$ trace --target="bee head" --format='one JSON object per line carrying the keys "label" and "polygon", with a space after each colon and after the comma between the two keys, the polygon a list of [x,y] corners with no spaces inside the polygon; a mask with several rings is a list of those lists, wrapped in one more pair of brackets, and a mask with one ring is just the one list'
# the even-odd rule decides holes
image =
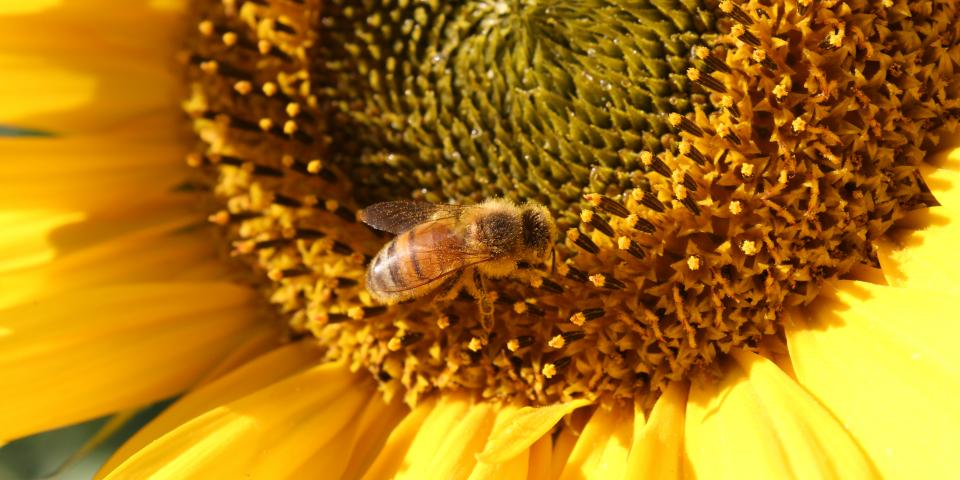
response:
{"label": "bee head", "polygon": [[523,243],[525,247],[536,252],[539,257],[543,257],[552,245],[555,234],[555,228],[551,214],[543,205],[529,204],[524,206],[521,214]]}

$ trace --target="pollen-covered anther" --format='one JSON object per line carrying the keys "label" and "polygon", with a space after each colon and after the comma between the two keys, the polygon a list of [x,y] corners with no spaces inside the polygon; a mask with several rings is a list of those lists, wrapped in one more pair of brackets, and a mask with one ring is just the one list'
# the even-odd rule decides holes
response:
{"label": "pollen-covered anther", "polygon": [[631,197],[636,201],[653,210],[661,213],[665,212],[666,208],[664,204],[651,192],[648,192],[641,189],[634,189],[631,193]]}
{"label": "pollen-covered anther", "polygon": [[468,342],[467,347],[470,351],[475,352],[479,352],[485,346],[486,342],[478,337],[472,337],[470,341]]}
{"label": "pollen-covered anther", "polygon": [[776,70],[779,66],[771,59],[770,59],[765,50],[757,48],[752,52],[751,58],[758,63],[771,70]]}
{"label": "pollen-covered anther", "polygon": [[363,308],[359,306],[354,306],[348,309],[347,313],[350,318],[354,320],[362,320],[365,316],[365,312]]}
{"label": "pollen-covered anther", "polygon": [[228,224],[231,218],[230,213],[226,210],[221,210],[208,216],[208,221],[217,225],[224,226]]}
{"label": "pollen-covered anther", "polygon": [[515,337],[514,339],[510,339],[506,344],[507,349],[511,352],[517,352],[520,348],[520,343]]}
{"label": "pollen-covered anther", "polygon": [[437,327],[441,330],[443,330],[449,327],[450,325],[450,320],[449,316],[445,315],[440,315],[437,319],[436,323]]}
{"label": "pollen-covered anther", "polygon": [[678,128],[691,134],[697,137],[703,137],[703,130],[695,124],[688,118],[677,113],[670,113],[668,116],[668,121],[673,127]]}
{"label": "pollen-covered anther", "polygon": [[792,121],[791,126],[794,132],[799,133],[805,131],[807,126],[807,122],[803,118],[797,117]]}
{"label": "pollen-covered anther", "polygon": [[558,373],[557,368],[553,363],[547,363],[542,367],[541,372],[545,378],[549,379],[554,377]]}
{"label": "pollen-covered anther", "polygon": [[323,170],[323,163],[320,159],[315,159],[308,162],[307,167],[307,171],[312,174],[317,174]]}
{"label": "pollen-covered anther", "polygon": [[724,95],[721,99],[720,105],[725,108],[733,116],[739,118],[740,112],[733,98],[728,95]]}
{"label": "pollen-covered anther", "polygon": [[751,240],[745,240],[740,243],[740,247],[741,251],[747,255],[753,256],[759,253],[759,247],[755,241]]}
{"label": "pollen-covered anther", "polygon": [[186,164],[191,167],[196,168],[203,166],[205,162],[205,160],[203,156],[197,153],[191,153],[185,156],[185,160]]}
{"label": "pollen-covered anther", "polygon": [[671,170],[663,161],[660,157],[655,155],[649,151],[642,151],[639,155],[641,162],[651,170],[656,172],[669,179],[671,175]]}
{"label": "pollen-covered anther", "polygon": [[558,334],[551,338],[548,342],[548,346],[555,349],[560,349],[562,348],[567,344],[563,336]]}
{"label": "pollen-covered anther", "polygon": [[618,202],[606,196],[594,193],[584,195],[584,198],[593,205],[611,214],[621,218],[626,217],[630,213],[627,208]]}
{"label": "pollen-covered anther", "polygon": [[626,236],[622,236],[617,239],[617,245],[620,250],[626,251],[636,258],[641,259],[645,258],[645,253],[640,248],[638,244]]}
{"label": "pollen-covered anther", "polygon": [[576,245],[582,249],[590,253],[595,254],[599,253],[600,249],[587,235],[583,234],[576,228],[571,228],[567,230],[567,238],[571,240]]}
{"label": "pollen-covered anther", "polygon": [[528,304],[524,301],[518,301],[513,304],[513,309],[515,313],[519,314],[523,314],[528,312],[529,308]]}
{"label": "pollen-covered anther", "polygon": [[215,25],[212,21],[208,20],[204,20],[198,23],[198,30],[202,35],[207,36],[212,36],[216,32]]}
{"label": "pollen-covered anther", "polygon": [[278,88],[276,84],[272,82],[265,82],[261,88],[263,93],[268,97],[272,97],[278,92]]}
{"label": "pollen-covered anther", "polygon": [[732,69],[720,59],[713,55],[709,49],[703,46],[695,47],[694,53],[699,59],[703,60],[707,68],[706,73],[710,73],[710,71],[719,71],[725,73],[731,73]]}
{"label": "pollen-covered anther", "polygon": [[724,122],[720,122],[717,126],[717,135],[736,145],[741,145],[742,143],[741,139],[736,134],[728,124]]}
{"label": "pollen-covered anther", "polygon": [[596,287],[614,290],[623,290],[626,286],[623,282],[609,275],[598,273],[599,274],[590,275],[588,278]]}
{"label": "pollen-covered anther", "polygon": [[278,282],[284,279],[284,275],[282,269],[272,269],[267,273],[267,277],[274,282]]}
{"label": "pollen-covered anther", "polygon": [[610,224],[604,219],[590,210],[583,210],[581,213],[581,221],[592,226],[592,227],[609,237],[614,237],[614,231]]}
{"label": "pollen-covered anther", "polygon": [[292,135],[298,131],[298,126],[296,121],[292,120],[287,120],[284,124],[283,129],[284,133],[288,135]]}
{"label": "pollen-covered anther", "polygon": [[745,163],[740,165],[740,171],[741,175],[745,178],[749,178],[753,176],[754,172],[754,165],[749,163]]}
{"label": "pollen-covered anther", "polygon": [[720,81],[708,74],[701,72],[695,68],[689,68],[686,73],[689,79],[704,87],[724,94],[727,90],[725,86]]}
{"label": "pollen-covered anther", "polygon": [[235,91],[241,95],[245,95],[250,94],[253,90],[253,86],[250,81],[244,80],[240,80],[235,83],[233,87]]}
{"label": "pollen-covered anther", "polygon": [[267,132],[265,131],[269,131],[273,128],[274,124],[273,121],[269,118],[263,118],[258,121],[258,125],[261,130]]}
{"label": "pollen-covered anther", "polygon": [[302,109],[299,103],[293,102],[289,102],[286,106],[285,110],[288,116],[295,117],[299,115]]}
{"label": "pollen-covered anther", "polygon": [[729,16],[738,22],[747,25],[752,25],[753,21],[747,14],[730,0],[722,0],[719,4],[720,11]]}
{"label": "pollen-covered anther", "polygon": [[688,257],[687,264],[688,268],[692,271],[698,271],[701,267],[701,260],[699,256],[693,255]]}
{"label": "pollen-covered anther", "polygon": [[741,201],[735,200],[730,202],[728,208],[731,214],[735,215],[739,215],[743,211],[743,207]]}
{"label": "pollen-covered anther", "polygon": [[390,351],[395,352],[400,351],[403,347],[403,343],[400,337],[392,337],[388,342],[387,347]]}
{"label": "pollen-covered anther", "polygon": [[232,47],[238,43],[238,37],[236,33],[232,32],[226,32],[221,37],[223,44],[228,47]]}
{"label": "pollen-covered anther", "polygon": [[219,68],[218,62],[214,60],[208,60],[200,63],[199,67],[201,71],[209,75],[213,75],[217,73]]}
{"label": "pollen-covered anther", "polygon": [[760,40],[751,32],[741,24],[736,24],[731,27],[731,35],[732,35],[741,41],[756,47],[760,46],[761,44]]}
{"label": "pollen-covered anther", "polygon": [[700,151],[687,139],[682,139],[678,146],[678,151],[681,155],[685,155],[699,165],[703,165],[706,163],[706,159]]}
{"label": "pollen-covered anther", "polygon": [[773,88],[772,92],[778,100],[781,100],[789,94],[790,92],[789,88],[785,82],[782,81]]}

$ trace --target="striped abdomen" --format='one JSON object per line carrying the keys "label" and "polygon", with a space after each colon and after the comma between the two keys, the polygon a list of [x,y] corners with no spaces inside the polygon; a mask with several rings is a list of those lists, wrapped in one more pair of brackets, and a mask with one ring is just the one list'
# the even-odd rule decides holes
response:
{"label": "striped abdomen", "polygon": [[376,300],[385,303],[394,303],[423,295],[435,289],[464,266],[463,248],[464,240],[456,227],[456,222],[451,219],[424,223],[402,233],[389,242],[373,259],[367,272],[366,281],[368,290]]}

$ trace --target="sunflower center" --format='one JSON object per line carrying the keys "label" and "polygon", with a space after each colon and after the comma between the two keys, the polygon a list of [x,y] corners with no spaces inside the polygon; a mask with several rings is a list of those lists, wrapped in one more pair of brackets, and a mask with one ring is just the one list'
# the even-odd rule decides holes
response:
{"label": "sunflower center", "polygon": [[[196,2],[197,31],[185,61],[192,93],[185,106],[201,141],[189,162],[210,172],[212,190],[224,207],[210,218],[223,227],[232,252],[246,263],[296,335],[314,335],[332,358],[346,358],[377,376],[387,396],[402,392],[411,403],[435,389],[471,389],[486,397],[520,397],[531,403],[604,395],[625,398],[656,395],[666,382],[711,369],[716,358],[733,347],[756,348],[766,339],[777,340],[782,309],[811,302],[825,281],[845,275],[857,265],[877,265],[871,243],[908,211],[935,204],[915,168],[944,132],[957,124],[959,86],[948,69],[930,65],[938,57],[960,64],[950,2],[844,4],[798,0],[772,4],[692,1],[530,1],[236,1]],[[516,275],[486,282],[493,322],[482,321],[477,299],[465,294],[446,301],[431,294],[391,307],[374,304],[362,280],[369,261],[390,238],[357,222],[357,209],[376,201],[411,198],[468,204],[498,197],[547,205],[560,228],[556,260],[546,265],[518,264]]]}

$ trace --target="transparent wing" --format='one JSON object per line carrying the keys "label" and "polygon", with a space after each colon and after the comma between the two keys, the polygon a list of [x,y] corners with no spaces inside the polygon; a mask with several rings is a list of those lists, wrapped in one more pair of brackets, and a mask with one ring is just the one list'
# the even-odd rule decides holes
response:
{"label": "transparent wing", "polygon": [[374,204],[362,210],[359,215],[360,220],[378,230],[398,234],[425,222],[442,218],[458,217],[465,210],[472,207],[466,206],[438,204],[429,202],[409,200],[400,200]]}
{"label": "transparent wing", "polygon": [[427,220],[415,226],[407,235],[409,240],[407,258],[418,272],[419,280],[388,291],[394,293],[417,289],[447,278],[466,268],[492,260],[492,252],[486,249],[469,249],[455,227],[455,222],[449,219]]}

